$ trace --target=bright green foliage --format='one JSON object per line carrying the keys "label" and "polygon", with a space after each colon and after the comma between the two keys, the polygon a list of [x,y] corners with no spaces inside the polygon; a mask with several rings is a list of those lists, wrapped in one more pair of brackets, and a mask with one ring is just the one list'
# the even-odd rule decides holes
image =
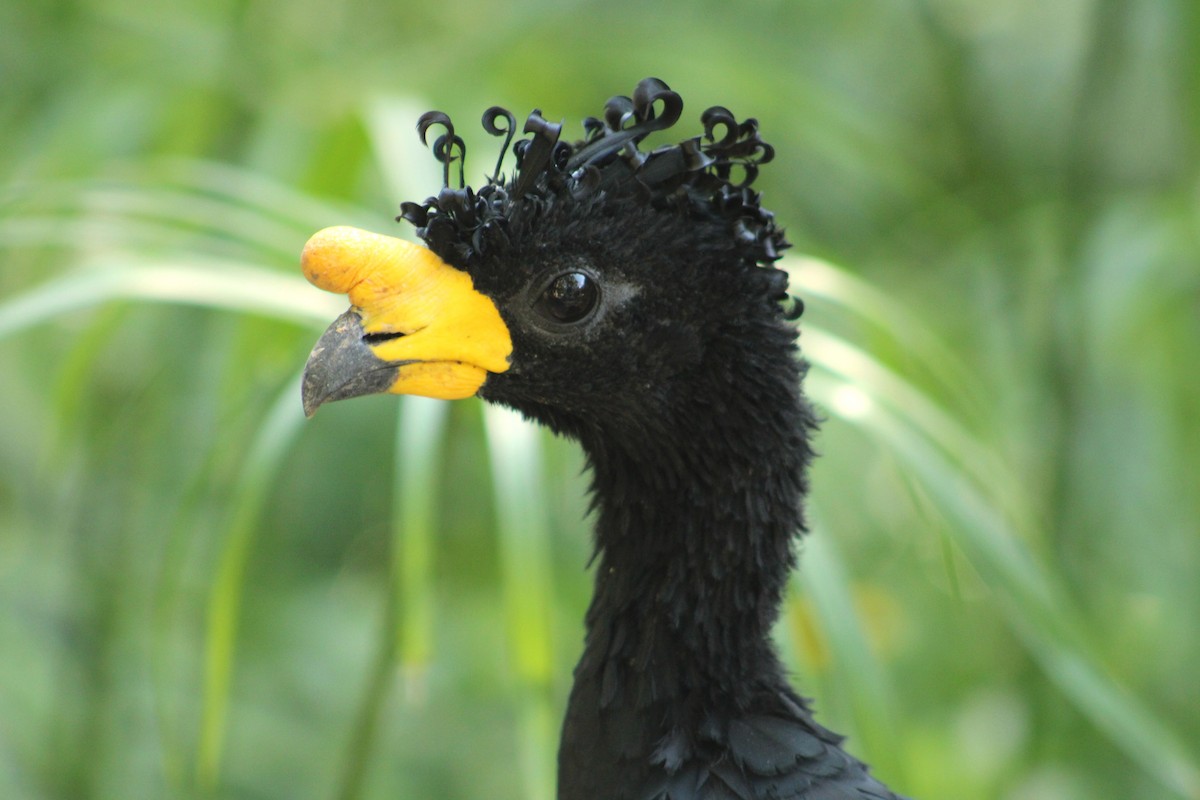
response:
{"label": "bright green foliage", "polygon": [[496,143],[468,122],[493,103],[576,122],[647,75],[661,76],[686,99],[685,122],[717,102],[758,119],[778,155],[757,184],[797,245],[785,262],[808,306],[803,322],[811,394],[828,412],[814,477],[813,528],[778,634],[802,689],[887,781],[924,800],[1200,799],[1200,579],[1200,5],[1186,0],[878,0],[729,3],[379,2],[0,0],[0,798],[552,798],[554,746],[589,591],[585,481],[576,449],[478,405],[380,397],[332,405],[305,423],[294,383],[312,342],[342,304],[302,282],[296,257],[308,234],[331,223],[394,231],[398,204],[436,191],[441,173],[412,130],[418,114],[434,106],[453,114],[468,141],[468,176],[491,172]]}

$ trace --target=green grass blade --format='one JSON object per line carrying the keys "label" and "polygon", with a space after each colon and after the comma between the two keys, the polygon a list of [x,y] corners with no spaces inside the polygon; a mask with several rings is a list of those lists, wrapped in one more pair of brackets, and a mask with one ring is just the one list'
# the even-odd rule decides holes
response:
{"label": "green grass blade", "polygon": [[[870,404],[860,408],[848,421],[865,428],[897,454],[954,525],[949,527],[955,541],[987,584],[993,588],[1010,625],[1054,682],[1113,742],[1167,788],[1184,798],[1200,797],[1200,773],[1194,756],[1173,732],[1108,675],[1088,644],[1077,615],[1066,595],[1030,553],[1000,505],[958,465],[941,452],[936,444],[948,434],[957,445],[952,452],[969,457],[981,448],[965,446],[964,432],[942,430],[943,418],[931,429],[924,424],[931,419],[921,413],[905,416],[905,407],[894,408],[872,391],[879,388],[864,380],[853,388],[869,392]],[[809,390],[817,400],[837,410],[838,396],[848,385],[824,372],[826,362],[819,349],[814,361],[822,367],[810,373]]]}
{"label": "green grass blade", "polygon": [[304,419],[299,400],[299,377],[287,385],[267,414],[247,453],[234,498],[208,600],[201,718],[196,758],[196,779],[202,790],[211,794],[219,784],[224,744],[230,704],[238,625],[246,574],[246,566],[257,535],[259,517],[278,470]]}
{"label": "green grass blade", "polygon": [[428,195],[428,187],[440,185],[440,167],[427,149],[413,133],[414,121],[430,108],[424,100],[385,95],[374,98],[368,106],[363,116],[372,149],[390,194],[394,197],[414,200]]}
{"label": "green grass blade", "polygon": [[484,418],[498,519],[503,595],[507,625],[507,638],[511,648],[514,673],[522,700],[520,708],[520,750],[525,786],[522,796],[535,800],[550,800],[553,796],[555,729],[550,699],[552,685],[553,649],[549,614],[553,598],[548,531],[542,471],[539,431],[512,411],[491,405],[485,407]]}
{"label": "green grass blade", "polygon": [[416,700],[424,696],[424,672],[432,655],[434,620],[433,558],[435,549],[436,501],[439,493],[435,477],[441,473],[442,449],[449,406],[445,401],[407,395],[400,402],[395,458],[397,484],[392,521],[392,580],[397,589],[395,618],[398,622],[395,633],[400,661],[404,668],[408,700]]}
{"label": "green grass blade", "polygon": [[142,266],[143,258],[131,256],[127,259],[113,257],[109,265],[73,272],[10,298],[0,305],[0,340],[37,325],[52,322],[111,300],[123,299],[175,303],[250,313],[305,324],[323,324],[344,310],[344,300],[315,291],[302,278],[286,276],[247,265],[184,260],[153,266]]}
{"label": "green grass blade", "polygon": [[441,448],[449,405],[444,401],[412,396],[400,397],[394,464],[397,481],[392,503],[391,556],[384,610],[376,652],[345,753],[338,797],[342,800],[355,800],[361,796],[380,729],[381,714],[388,706],[389,695],[398,659],[403,668],[405,699],[412,704],[425,701],[425,671],[433,651],[434,605],[433,567],[436,477],[440,472]]}
{"label": "green grass blade", "polygon": [[878,774],[895,785],[906,785],[903,762],[895,746],[895,697],[885,672],[871,648],[860,620],[850,580],[837,548],[833,533],[820,524],[820,514],[811,509],[812,530],[803,547],[802,574],[798,573],[792,581],[792,591],[811,599],[823,639],[830,649],[830,659],[838,675],[836,690],[853,718],[853,735],[862,742],[861,754],[866,756]]}
{"label": "green grass blade", "polygon": [[321,201],[244,169],[205,161],[167,158],[110,166],[105,175],[78,181],[62,181],[7,187],[10,202],[20,210],[0,220],[0,243],[7,247],[46,245],[93,250],[99,246],[128,247],[135,243],[174,245],[180,250],[209,249],[219,252],[234,246],[248,246],[282,261],[294,261],[305,238],[317,229],[332,224],[379,225],[381,216],[350,205]]}

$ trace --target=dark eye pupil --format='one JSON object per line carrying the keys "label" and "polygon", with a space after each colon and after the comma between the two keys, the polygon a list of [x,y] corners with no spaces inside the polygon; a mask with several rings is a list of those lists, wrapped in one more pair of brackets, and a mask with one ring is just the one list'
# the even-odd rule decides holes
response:
{"label": "dark eye pupil", "polygon": [[568,323],[580,320],[590,312],[596,303],[598,293],[594,282],[586,274],[575,272],[561,275],[553,280],[542,295],[542,306],[551,318],[559,322]]}

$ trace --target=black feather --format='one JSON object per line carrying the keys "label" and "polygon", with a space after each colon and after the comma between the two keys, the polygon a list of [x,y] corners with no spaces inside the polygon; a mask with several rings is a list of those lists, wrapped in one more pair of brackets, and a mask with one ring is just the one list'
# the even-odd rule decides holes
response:
{"label": "black feather", "polygon": [[[790,690],[770,639],[804,524],[803,504],[816,417],[800,388],[805,366],[798,353],[793,320],[804,306],[788,303],[786,274],[771,266],[788,243],[752,186],[760,166],[775,157],[753,119],[740,121],[724,106],[703,112],[700,135],[644,153],[638,146],[649,133],[669,128],[681,118],[683,101],[661,81],[647,78],[632,94],[610,99],[601,117],[585,121],[583,141],[560,142],[562,128],[532,111],[511,150],[517,167],[506,181],[499,172],[515,126],[514,116],[496,106],[484,115],[485,130],[506,139],[494,173],[480,190],[449,188],[450,164],[464,152],[447,116],[435,112],[422,119],[421,134],[437,123],[448,130],[433,150],[445,166],[446,188],[421,204],[405,203],[401,214],[444,260],[469,273],[476,288],[493,299],[514,340],[510,369],[489,376],[480,393],[579,441],[589,458],[596,523],[595,593],[587,615],[587,635],[565,718],[559,761],[559,800],[898,800],[841,746],[841,738],[815,723],[806,704]],[[569,326],[538,316],[542,293],[553,277],[577,273],[598,286],[595,309]]]}

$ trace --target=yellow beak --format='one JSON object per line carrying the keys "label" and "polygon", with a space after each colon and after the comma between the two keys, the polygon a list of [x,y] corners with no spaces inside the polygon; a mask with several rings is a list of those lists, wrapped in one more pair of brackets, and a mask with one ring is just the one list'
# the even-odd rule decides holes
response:
{"label": "yellow beak", "polygon": [[374,393],[414,394],[443,399],[461,399],[477,393],[489,374],[507,371],[512,350],[511,336],[492,300],[475,290],[469,275],[446,264],[429,249],[403,240],[348,227],[333,227],[318,232],[307,242],[302,255],[302,268],[309,281],[323,290],[350,296],[351,308],[329,327],[314,347],[305,368],[302,391],[305,413],[310,416],[325,402]]}

